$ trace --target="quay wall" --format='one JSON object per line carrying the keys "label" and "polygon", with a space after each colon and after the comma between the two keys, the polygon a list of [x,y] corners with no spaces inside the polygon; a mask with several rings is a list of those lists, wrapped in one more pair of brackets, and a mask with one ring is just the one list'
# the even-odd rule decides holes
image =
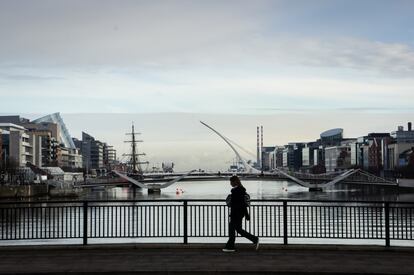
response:
{"label": "quay wall", "polygon": [[16,186],[10,185],[1,185],[0,188],[0,199],[7,198],[31,197],[46,195],[48,195],[48,186],[46,185],[20,185]]}

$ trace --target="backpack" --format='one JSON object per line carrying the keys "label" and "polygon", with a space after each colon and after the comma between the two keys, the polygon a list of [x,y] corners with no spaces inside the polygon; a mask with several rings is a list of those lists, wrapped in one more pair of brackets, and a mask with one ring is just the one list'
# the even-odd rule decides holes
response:
{"label": "backpack", "polygon": [[244,201],[247,207],[250,207],[250,196],[247,192],[244,197]]}
{"label": "backpack", "polygon": [[[246,207],[250,207],[250,196],[247,192],[244,196],[244,200]],[[226,199],[226,205],[229,207],[231,207],[231,194],[229,194]]]}

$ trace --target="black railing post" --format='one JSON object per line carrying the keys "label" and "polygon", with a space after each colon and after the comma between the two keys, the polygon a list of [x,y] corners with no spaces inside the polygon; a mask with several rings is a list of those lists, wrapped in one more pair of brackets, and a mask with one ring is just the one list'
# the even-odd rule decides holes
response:
{"label": "black railing post", "polygon": [[389,202],[385,202],[384,210],[385,212],[385,246],[388,247],[390,246],[390,211]]}
{"label": "black railing post", "polygon": [[284,245],[287,245],[288,243],[288,228],[287,207],[287,201],[283,201],[283,231]]}
{"label": "black railing post", "polygon": [[88,203],[89,202],[85,201],[83,203],[83,245],[87,245],[88,241]]}
{"label": "black railing post", "polygon": [[184,244],[187,244],[188,242],[188,234],[187,230],[188,226],[188,213],[187,208],[188,204],[187,200],[185,200],[183,205],[184,209],[183,222],[184,240]]}

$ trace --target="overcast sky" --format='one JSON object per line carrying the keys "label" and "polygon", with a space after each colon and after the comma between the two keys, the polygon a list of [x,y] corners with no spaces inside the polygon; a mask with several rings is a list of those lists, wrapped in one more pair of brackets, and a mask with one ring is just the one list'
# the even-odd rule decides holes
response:
{"label": "overcast sky", "polygon": [[40,0],[36,1],[2,0],[0,4],[0,77],[1,108],[3,112],[36,112],[45,113],[60,111],[65,113],[92,112],[183,112],[270,113],[286,109],[312,109],[363,108],[410,109],[414,98],[414,2],[396,0],[290,1],[208,1],[196,0],[170,1]]}
{"label": "overcast sky", "polygon": [[[59,111],[67,115],[81,113],[132,113],[136,114],[159,113],[187,113],[197,121],[193,114],[233,114],[250,116],[253,135],[253,152],[255,140],[255,126],[264,114],[267,118],[284,117],[277,128],[269,122],[267,133],[273,137],[274,143],[315,138],[315,134],[331,126],[349,125],[357,128],[360,134],[376,129],[393,130],[395,125],[405,123],[413,113],[414,89],[414,1],[353,0],[304,0],[206,1],[202,0],[172,1],[39,0],[35,1],[0,0],[0,113],[34,113],[45,114]],[[78,137],[80,125],[92,134],[100,131],[95,125],[84,125],[81,119],[69,122]],[[305,121],[302,135],[293,129],[294,119]],[[234,132],[233,125],[222,125],[224,129]],[[328,117],[335,120],[328,123],[321,122]],[[279,135],[282,122],[285,135]],[[98,139],[111,139],[108,133]],[[239,140],[246,140],[251,137],[239,136]],[[309,117],[319,119],[311,124]]]}

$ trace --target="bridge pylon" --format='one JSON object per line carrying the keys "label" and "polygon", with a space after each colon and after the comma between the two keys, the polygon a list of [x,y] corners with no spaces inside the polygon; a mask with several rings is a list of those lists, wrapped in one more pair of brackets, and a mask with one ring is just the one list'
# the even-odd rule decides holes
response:
{"label": "bridge pylon", "polygon": [[247,162],[244,158],[242,158],[238,151],[237,151],[231,143],[230,140],[213,128],[204,122],[202,121],[200,121],[200,123],[207,127],[221,138],[223,139],[226,144],[230,147],[235,154],[237,158],[241,161],[247,173],[259,174],[263,171],[261,171],[253,167],[249,164]]}

